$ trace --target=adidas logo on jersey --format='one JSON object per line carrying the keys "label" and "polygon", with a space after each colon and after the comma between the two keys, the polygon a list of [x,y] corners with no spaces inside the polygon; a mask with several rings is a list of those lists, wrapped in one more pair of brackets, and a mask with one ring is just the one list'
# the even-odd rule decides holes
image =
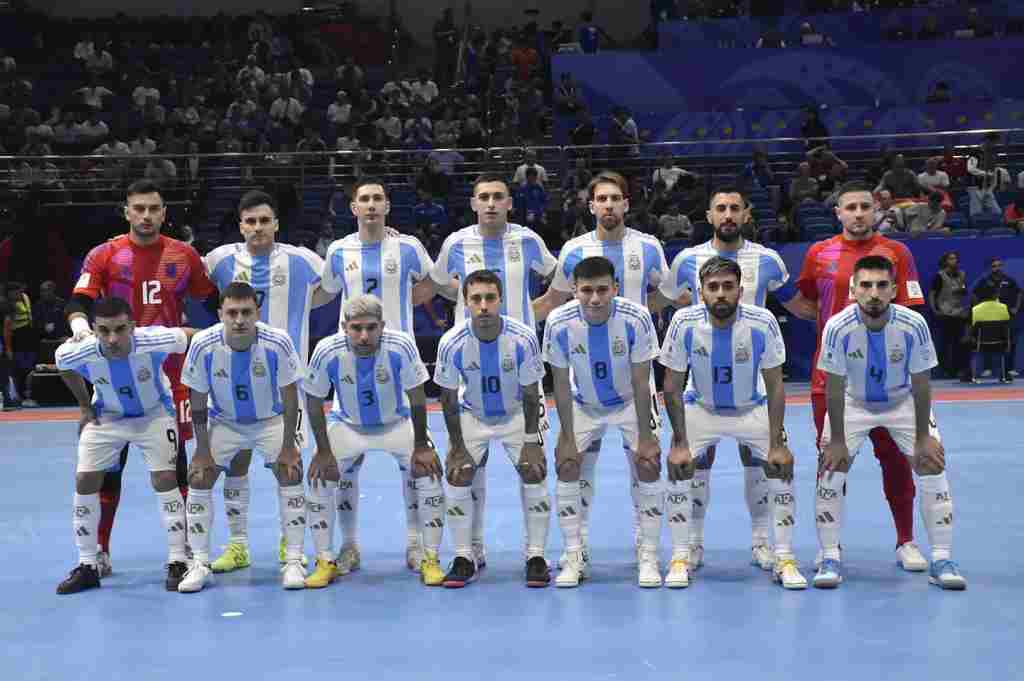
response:
{"label": "adidas logo on jersey", "polygon": [[479,255],[475,254],[466,259],[466,264],[483,264],[483,261]]}
{"label": "adidas logo on jersey", "polygon": [[214,374],[215,377],[222,378],[229,378],[228,374],[227,373],[224,369],[218,369]]}
{"label": "adidas logo on jersey", "polygon": [[571,354],[575,355],[578,354],[586,354],[586,347],[582,344],[578,344],[572,348]]}
{"label": "adidas logo on jersey", "polygon": [[345,267],[345,271],[351,272],[359,270],[359,266],[357,262],[353,260],[349,262],[349,264]]}
{"label": "adidas logo on jersey", "polygon": [[106,379],[102,377],[98,377],[94,382],[95,384],[102,385],[109,385],[109,381]]}
{"label": "adidas logo on jersey", "polygon": [[859,348],[852,352],[847,354],[848,359],[864,359],[864,354],[860,348]]}
{"label": "adidas logo on jersey", "polygon": [[699,346],[694,350],[693,354],[698,356],[705,357],[705,358],[709,356],[707,350],[703,346]]}
{"label": "adidas logo on jersey", "polygon": [[342,377],[341,382],[347,384],[351,385],[355,383],[353,379],[350,375],[346,375]]}
{"label": "adidas logo on jersey", "polygon": [[476,361],[471,361],[466,367],[466,371],[478,371],[481,369]]}

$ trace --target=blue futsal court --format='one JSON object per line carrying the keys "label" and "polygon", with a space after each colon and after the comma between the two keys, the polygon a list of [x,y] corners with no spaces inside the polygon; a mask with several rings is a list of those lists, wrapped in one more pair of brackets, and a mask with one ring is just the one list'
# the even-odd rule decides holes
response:
{"label": "blue futsal court", "polygon": [[[254,567],[218,578],[203,593],[186,595],[164,591],[165,541],[144,463],[132,453],[112,543],[114,574],[98,590],[58,597],[54,589],[77,560],[70,523],[77,424],[37,410],[38,420],[0,422],[0,455],[7,483],[0,499],[3,679],[104,679],[180,680],[195,675],[223,679],[302,678],[498,680],[511,679],[863,679],[872,677],[962,681],[1016,678],[1024,664],[1021,575],[1024,517],[1016,505],[1024,475],[1024,404],[1018,391],[992,392],[1000,400],[941,402],[934,407],[944,439],[957,521],[953,552],[970,584],[966,592],[943,592],[927,583],[927,575],[902,572],[895,563],[894,532],[876,461],[865,449],[851,472],[843,540],[846,581],[837,591],[785,592],[749,562],[749,521],[742,495],[742,476],[734,444],[720,446],[706,528],[706,563],[686,590],[644,590],[636,587],[627,469],[618,437],[607,438],[600,463],[591,536],[593,579],[575,590],[527,589],[522,581],[522,519],[514,472],[503,457],[492,457],[489,469],[487,528],[489,563],[478,581],[462,591],[423,587],[404,566],[404,521],[398,473],[390,456],[371,457],[361,474],[361,570],[320,591],[286,592],[280,588],[277,561],[277,501],[270,472],[254,471],[250,534]],[[795,456],[798,524],[794,543],[804,576],[812,577],[816,539],[813,519],[814,453],[810,406],[805,404],[787,408],[788,433]],[[218,483],[214,546],[224,544],[227,530]],[[556,519],[551,519],[548,558],[554,565],[562,546]],[[917,542],[927,555],[927,540],[915,511]],[[662,542],[662,568],[666,570],[670,544],[667,527]],[[443,432],[442,415],[431,413],[431,427]],[[451,557],[446,533],[441,562]]]}

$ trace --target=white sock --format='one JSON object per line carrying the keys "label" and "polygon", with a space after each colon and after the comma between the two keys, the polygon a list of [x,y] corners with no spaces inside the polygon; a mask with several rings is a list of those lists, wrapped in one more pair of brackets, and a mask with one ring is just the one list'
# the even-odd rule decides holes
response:
{"label": "white sock", "polygon": [[341,531],[342,547],[354,547],[358,545],[359,478],[359,474],[362,464],[362,456],[346,469],[342,470],[336,497],[337,518]]}
{"label": "white sock", "polygon": [[487,491],[486,486],[486,473],[485,466],[478,466],[471,488],[471,493],[473,510],[472,525],[472,542],[475,544],[484,544],[484,515]]}
{"label": "white sock", "polygon": [[693,507],[690,525],[691,546],[704,545],[704,524],[710,497],[710,469],[697,469],[691,482],[691,499]]}
{"label": "white sock", "polygon": [[768,545],[771,519],[771,504],[768,481],[761,466],[743,467],[745,500],[751,518],[752,536],[752,546]]}
{"label": "white sock", "polygon": [[286,561],[297,561],[301,559],[306,525],[304,489],[301,483],[297,485],[279,486],[279,499],[286,546]]}
{"label": "white sock", "polygon": [[335,556],[333,548],[334,520],[334,500],[337,487],[337,482],[322,482],[316,486],[311,486],[306,495],[306,520],[310,530],[318,560],[335,561]]}
{"label": "white sock", "polygon": [[578,551],[582,549],[581,528],[581,510],[582,504],[581,481],[569,482],[558,481],[556,488],[556,501],[560,528],[562,532],[565,550],[569,552]]}
{"label": "white sock", "polygon": [[[450,484],[447,491],[447,509],[448,525],[455,555],[474,560],[472,548],[472,527],[474,512],[474,505],[471,486],[458,487]],[[477,476],[482,473],[478,469]]]}
{"label": "white sock", "polygon": [[548,534],[550,513],[550,499],[546,485],[544,482],[537,484],[520,484],[527,538],[525,555],[527,559],[537,556],[544,556]]}
{"label": "white sock", "polygon": [[250,498],[250,490],[249,477],[245,475],[236,477],[226,477],[224,482],[223,491],[225,507],[229,531],[229,543],[248,546],[248,517]]}
{"label": "white sock", "polygon": [[660,538],[664,499],[664,489],[661,479],[653,482],[647,482],[639,481],[636,487],[638,500],[643,548],[657,550]]}
{"label": "white sock", "polygon": [[422,535],[422,547],[437,553],[440,547],[443,532],[445,509],[445,496],[440,481],[427,476],[412,480],[416,497],[417,521],[417,533]]}
{"label": "white sock", "polygon": [[931,547],[933,561],[950,559],[953,533],[953,506],[947,478],[944,471],[938,475],[918,476],[917,480],[920,486],[919,499],[919,509],[925,525]]}
{"label": "white sock", "polygon": [[596,493],[596,465],[600,453],[601,441],[599,440],[582,453],[582,458],[579,483],[581,499],[576,508],[580,514],[580,533],[582,544],[587,545],[589,537],[589,521],[593,500]]}
{"label": "white sock", "polygon": [[210,563],[210,556],[209,558],[213,517],[213,502],[212,489],[196,489],[190,487],[186,507],[186,515],[188,530],[188,542],[192,549],[194,560],[201,563]]}
{"label": "white sock", "polygon": [[792,538],[795,525],[796,507],[792,481],[787,481],[772,479],[767,481],[771,502],[772,515],[774,522],[775,543],[774,554],[777,560],[793,559],[792,544]]}
{"label": "white sock", "polygon": [[691,481],[668,481],[665,496],[665,512],[672,539],[672,559],[689,560],[690,534],[690,527],[693,508],[691,497]]}
{"label": "white sock", "polygon": [[166,492],[157,492],[157,497],[160,509],[162,524],[167,533],[168,551],[168,563],[185,562],[187,558],[186,551],[186,516],[184,500],[179,489],[176,487]]}
{"label": "white sock", "polygon": [[825,559],[840,560],[840,539],[842,523],[842,511],[844,487],[847,473],[831,473],[831,480],[827,473],[820,476],[818,480],[815,507],[816,524],[819,543]]}
{"label": "white sock", "polygon": [[402,491],[405,508],[407,536],[407,543],[420,543],[420,525],[418,509],[418,496],[416,486],[411,475],[411,461],[405,460],[399,463],[401,474]]}
{"label": "white sock", "polygon": [[100,515],[99,493],[84,495],[75,493],[73,500],[73,529],[75,536],[75,540],[79,553],[79,563],[97,567],[98,538],[97,538]]}

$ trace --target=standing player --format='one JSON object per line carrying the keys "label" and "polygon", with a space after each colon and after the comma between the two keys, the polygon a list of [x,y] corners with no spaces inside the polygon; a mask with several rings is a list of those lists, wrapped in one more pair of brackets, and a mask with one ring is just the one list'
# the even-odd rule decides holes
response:
{"label": "standing player", "polygon": [[[471,317],[461,284],[472,271],[486,269],[496,274],[502,283],[501,314],[520,322],[535,330],[537,322],[531,300],[531,274],[542,280],[550,276],[557,262],[539,235],[530,229],[507,221],[513,202],[506,179],[496,174],[481,174],[474,182],[470,204],[478,219],[478,223],[456,231],[445,240],[431,275],[437,286],[446,287],[453,277],[459,280],[460,286],[449,292],[456,302],[454,319],[458,322]],[[472,491],[474,510],[473,544],[477,566],[483,568],[486,563],[483,533],[486,492],[486,475],[476,475]],[[542,390],[539,405],[542,433],[548,426],[544,413],[544,400]]]}
{"label": "standing player", "polygon": [[[223,245],[208,254],[204,260],[211,278],[221,292],[234,281],[247,283],[255,290],[262,323],[287,332],[304,366],[308,358],[311,309],[327,304],[335,297],[321,288],[323,261],[309,249],[276,242],[275,235],[279,228],[274,200],[263,191],[251,191],[243,195],[238,206],[240,230],[245,242]],[[251,563],[248,544],[248,515],[250,498],[249,470],[252,452],[243,449],[232,461],[225,478],[223,491],[230,536],[226,551],[212,563],[213,572],[220,573],[248,567]],[[308,427],[303,422],[303,400],[300,393],[297,443],[302,449]],[[283,531],[279,549],[280,562],[286,561]]]}
{"label": "standing player", "polygon": [[930,370],[938,364],[927,322],[918,312],[891,302],[897,295],[896,269],[891,260],[881,254],[859,257],[854,266],[852,290],[856,303],[833,316],[825,327],[818,367],[826,373],[827,423],[821,438],[822,462],[816,501],[817,530],[823,559],[813,581],[816,588],[834,588],[842,582],[840,544],[846,476],[861,444],[874,428],[885,428],[903,454],[911,460],[921,488],[920,511],[931,544],[932,558],[929,581],[944,589],[963,590],[967,585],[951,555],[954,513],[949,485],[945,472],[945,456],[931,409]]}
{"label": "standing player", "polygon": [[[57,594],[69,594],[100,586],[97,534],[100,518],[99,493],[103,480],[103,472],[115,464],[121,450],[127,443],[134,443],[140,448],[151,473],[151,482],[157,495],[169,550],[165,587],[175,592],[186,570],[185,508],[182,495],[176,484],[177,439],[170,385],[162,367],[167,354],[185,352],[192,329],[152,327],[136,330],[130,305],[121,298],[104,298],[94,304],[95,337],[67,341],[57,349],[55,356],[62,378],[77,400],[81,411],[73,523],[80,556],[79,564],[57,588]],[[89,380],[95,388],[91,399],[83,378]]]}
{"label": "standing player", "polygon": [[[629,209],[626,180],[616,173],[604,170],[588,184],[589,209],[597,219],[597,229],[568,241],[560,252],[554,279],[547,291],[535,304],[538,318],[545,319],[551,310],[571,299],[573,295],[572,273],[577,264],[587,257],[604,257],[613,264],[620,295],[634,303],[660,311],[666,303],[675,303],[661,295],[659,287],[668,271],[662,245],[656,238],[625,226],[624,218]],[[583,457],[581,473],[582,500],[581,505],[581,532],[585,549],[589,533],[589,516],[596,487],[596,463],[601,447],[601,437],[591,442]],[[638,551],[640,544],[640,516],[634,513],[634,529]],[[656,401],[652,401],[652,414],[655,430],[660,423]],[[636,495],[637,481],[635,477],[631,480],[631,491],[635,507],[640,503]],[[650,393],[655,400],[656,391],[653,374],[650,379]]]}
{"label": "standing player", "polygon": [[[769,291],[788,311],[801,318],[814,320],[816,312],[814,305],[803,297],[792,283],[782,258],[776,251],[744,239],[742,229],[751,219],[751,208],[742,192],[733,188],[719,188],[712,194],[706,216],[714,232],[713,239],[700,245],[682,250],[673,261],[670,273],[662,283],[661,292],[672,300],[682,299],[688,304],[699,305],[701,285],[699,273],[706,262],[717,256],[735,261],[743,273],[741,301],[742,305],[765,307]],[[766,570],[771,570],[774,557],[770,547],[771,497],[762,462],[757,460],[748,446],[740,444],[739,451],[744,473],[745,500],[751,518],[752,538],[752,563]],[[693,485],[693,513],[690,523],[691,547],[690,566],[695,570],[703,565],[704,522],[710,497],[709,473],[714,463],[716,446],[712,445],[704,456],[697,459]]]}
{"label": "standing player", "polygon": [[546,462],[539,425],[540,382],[545,374],[538,341],[534,329],[500,312],[503,306],[503,286],[500,276],[488,270],[474,270],[463,279],[461,295],[472,317],[445,333],[440,342],[434,380],[442,389],[442,404],[449,437],[449,448],[445,463],[449,502],[448,513],[455,556],[443,583],[450,588],[461,588],[475,579],[479,569],[473,535],[475,504],[471,498],[475,478],[485,475],[484,467],[490,443],[496,440],[520,475],[520,491],[526,528],[526,586],[545,587],[551,581],[545,553],[551,503],[546,486]]}
{"label": "standing player", "polygon": [[[128,186],[123,214],[129,225],[129,232],[93,248],[86,257],[81,274],[65,311],[76,341],[91,333],[88,320],[94,300],[101,296],[122,298],[130,303],[135,324],[141,327],[159,325],[173,328],[181,325],[186,297],[206,301],[207,311],[216,318],[217,298],[216,289],[208,277],[200,257],[192,246],[160,234],[166,214],[166,208],[157,185],[148,180],[140,180]],[[98,566],[103,577],[112,571],[109,548],[110,535],[120,496],[122,474],[129,449],[125,446],[116,465],[106,472],[100,494],[100,513]],[[178,484],[183,494],[187,493],[185,441],[191,439],[192,434],[188,389],[181,384],[180,378],[184,355],[170,354],[165,361],[164,369],[171,383],[175,403],[178,432],[178,453],[177,466]]]}
{"label": "standing player", "polygon": [[301,456],[295,441],[298,417],[298,384],[305,371],[287,333],[258,321],[260,314],[256,290],[244,282],[232,282],[221,292],[220,322],[196,335],[187,355],[182,381],[190,387],[197,444],[189,468],[190,488],[187,509],[188,530],[194,558],[177,590],[183,593],[200,591],[212,577],[209,553],[213,518],[212,489],[221,470],[227,470],[240,450],[259,450],[277,478],[280,510],[286,543],[286,562],[281,574],[284,589],[304,589],[305,572],[301,564],[305,524],[305,508]]}
{"label": "standing player", "polygon": [[657,556],[664,492],[660,477],[660,447],[653,422],[650,384],[651,360],[658,355],[658,339],[652,318],[647,308],[617,296],[618,288],[612,263],[601,256],[582,259],[573,270],[575,300],[556,309],[550,316],[544,335],[544,358],[553,366],[555,399],[561,428],[556,448],[557,508],[567,556],[555,585],[573,588],[589,575],[589,556],[583,548],[580,526],[582,453],[611,427],[620,429],[628,459],[635,478],[635,511],[640,515],[641,535],[638,559],[638,582],[640,587],[660,587],[662,583]]}
{"label": "standing player", "polygon": [[[812,373],[812,406],[817,432],[820,439],[826,411],[825,374],[818,366],[824,326],[831,317],[842,310],[853,301],[852,280],[855,262],[866,255],[883,255],[894,264],[895,279],[894,302],[907,306],[923,305],[924,301],[913,256],[905,245],[874,232],[876,206],[869,186],[859,182],[849,182],[838,189],[836,211],[843,228],[842,233],[830,239],[813,244],[807,252],[797,286],[804,297],[818,304],[818,337]],[[924,571],[929,565],[913,541],[913,501],[915,490],[910,465],[889,433],[879,426],[868,433],[882,469],[883,486],[894,520],[897,533],[897,559],[902,568],[909,571]]]}
{"label": "standing player", "polygon": [[[434,448],[427,435],[426,401],[423,384],[430,378],[411,335],[386,328],[382,305],[378,297],[363,294],[347,299],[343,309],[343,332],[321,340],[316,349],[307,374],[308,412],[318,448],[309,468],[309,523],[318,555],[316,572],[305,581],[308,588],[324,588],[339,575],[332,548],[334,504],[332,489],[340,481],[339,469],[347,469],[352,460],[376,449],[394,455],[404,478],[408,470],[416,497],[419,529],[423,538],[423,556],[418,567],[424,585],[439,586],[444,578],[438,558],[444,519],[444,496],[441,485],[441,467]],[[333,385],[335,396],[329,427],[324,417],[323,402]]]}
{"label": "standing player", "polygon": [[[329,294],[341,294],[342,302],[363,294],[373,295],[382,301],[386,329],[414,335],[413,307],[433,299],[435,288],[429,276],[433,264],[421,242],[413,236],[401,235],[385,225],[390,209],[386,188],[381,180],[365,176],[354,183],[350,207],[357,220],[358,231],[331,244],[327,252],[322,287]],[[341,472],[337,508],[343,543],[337,561],[339,574],[344,575],[360,566],[358,543],[359,473],[364,459],[358,456]],[[410,570],[418,570],[421,562],[420,537],[416,497],[407,467],[403,471],[402,486],[407,525],[406,563]],[[338,330],[344,330],[342,320]]]}
{"label": "standing player", "polygon": [[[674,433],[668,458],[669,488],[666,497],[666,512],[673,539],[673,555],[666,583],[669,587],[688,587],[693,500],[691,484],[694,460],[699,461],[724,437],[734,437],[765,472],[776,531],[774,578],[787,589],[804,589],[808,584],[797,568],[791,544],[795,518],[795,502],[792,483],[793,458],[787,446],[784,428],[785,394],[781,368],[785,360],[785,347],[779,327],[772,313],[763,308],[739,303],[744,294],[741,269],[735,260],[714,256],[702,265],[699,273],[702,304],[677,311],[671,323],[659,359],[666,368],[664,399]],[[688,371],[691,388],[682,395]]]}

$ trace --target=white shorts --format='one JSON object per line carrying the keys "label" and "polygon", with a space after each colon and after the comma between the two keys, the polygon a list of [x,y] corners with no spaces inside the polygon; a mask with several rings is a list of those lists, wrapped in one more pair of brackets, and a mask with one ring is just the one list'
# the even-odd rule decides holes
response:
{"label": "white shorts", "polygon": [[685,425],[691,452],[695,460],[705,456],[708,449],[715,446],[724,438],[734,438],[739,445],[744,445],[750,448],[753,458],[766,462],[770,448],[770,429],[767,406],[763,404],[741,410],[718,411],[710,410],[697,402],[685,405]]}
{"label": "white shorts", "polygon": [[276,463],[283,445],[284,435],[284,420],[280,415],[252,423],[245,424],[219,419],[210,421],[210,444],[213,458],[218,467],[226,471],[239,450],[250,450],[257,451],[263,456],[264,466],[269,468]]}
{"label": "white shorts", "polygon": [[414,448],[415,437],[411,419],[402,418],[387,426],[375,428],[359,428],[340,421],[329,422],[327,432],[332,450],[340,468],[344,467],[341,462],[355,459],[370,451],[389,452],[402,462],[408,463]]}
{"label": "white shorts", "polygon": [[134,444],[141,450],[147,466],[152,472],[176,470],[177,457],[177,427],[174,417],[161,412],[150,416],[105,420],[101,415],[99,424],[87,424],[79,437],[77,469],[79,473],[105,471],[118,464],[120,452],[126,444]]}
{"label": "white shorts", "polygon": [[[847,447],[851,457],[855,457],[859,448],[868,437],[871,430],[878,427],[885,428],[904,455],[913,457],[916,438],[916,421],[913,397],[908,397],[898,404],[881,407],[870,407],[847,398],[845,405],[844,417]],[[826,414],[821,440],[822,447],[831,441],[831,435],[829,418]],[[930,435],[942,442],[933,413],[929,415]]]}
{"label": "white shorts", "polygon": [[502,420],[486,420],[480,419],[467,410],[463,409],[460,416],[460,420],[464,441],[468,451],[477,466],[484,466],[487,462],[487,454],[491,441],[495,441],[503,448],[508,459],[514,466],[518,465],[525,439],[525,418],[522,412]]}
{"label": "white shorts", "polygon": [[[632,401],[624,405],[612,408],[596,408],[584,406],[574,402],[573,409],[574,431],[577,450],[582,453],[590,447],[592,443],[598,442],[602,439],[609,428],[617,428],[621,431],[625,447],[631,451],[635,451],[638,444],[639,435],[635,405]],[[654,434],[657,439],[656,430]]]}

